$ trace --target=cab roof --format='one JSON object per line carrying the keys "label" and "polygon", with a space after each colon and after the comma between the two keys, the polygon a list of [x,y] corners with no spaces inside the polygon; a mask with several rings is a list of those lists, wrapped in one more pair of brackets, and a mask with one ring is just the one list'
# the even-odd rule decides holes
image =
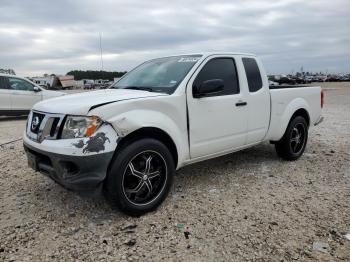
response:
{"label": "cab roof", "polygon": [[204,57],[206,57],[214,55],[236,55],[251,56],[256,57],[256,55],[250,53],[236,52],[199,52],[197,53],[186,53],[171,55],[172,56],[183,56],[200,55]]}

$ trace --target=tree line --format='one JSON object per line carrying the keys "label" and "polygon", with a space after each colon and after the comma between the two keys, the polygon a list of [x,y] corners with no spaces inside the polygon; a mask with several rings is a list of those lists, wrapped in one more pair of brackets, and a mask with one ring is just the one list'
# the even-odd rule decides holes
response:
{"label": "tree line", "polygon": [[119,78],[125,74],[127,72],[116,72],[100,71],[86,70],[88,71],[78,70],[73,70],[69,72],[68,71],[67,75],[73,75],[75,80],[90,79],[96,80],[97,79],[107,79],[111,81],[115,78]]}

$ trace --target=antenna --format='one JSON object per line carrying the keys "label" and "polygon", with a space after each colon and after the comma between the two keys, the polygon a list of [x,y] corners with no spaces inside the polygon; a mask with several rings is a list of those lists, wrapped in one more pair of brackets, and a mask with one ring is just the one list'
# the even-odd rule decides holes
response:
{"label": "antenna", "polygon": [[99,40],[100,45],[100,49],[101,63],[101,69],[103,72],[104,68],[103,60],[102,45],[102,39],[101,32],[99,32],[99,38],[100,42]]}

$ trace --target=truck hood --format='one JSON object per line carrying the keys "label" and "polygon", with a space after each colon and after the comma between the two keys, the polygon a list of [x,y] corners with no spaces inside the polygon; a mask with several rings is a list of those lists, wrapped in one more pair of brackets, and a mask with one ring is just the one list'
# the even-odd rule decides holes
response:
{"label": "truck hood", "polygon": [[165,96],[168,94],[160,93],[154,93],[146,91],[137,90],[115,89],[105,89],[107,90],[102,90],[82,93],[67,95],[54,98],[40,102],[34,105],[33,109],[38,111],[50,113],[64,114],[79,115],[86,115],[91,109],[111,103],[126,100],[159,96]]}
{"label": "truck hood", "polygon": [[43,92],[43,99],[48,99],[61,96],[66,95],[66,93],[60,91],[46,90],[41,91]]}

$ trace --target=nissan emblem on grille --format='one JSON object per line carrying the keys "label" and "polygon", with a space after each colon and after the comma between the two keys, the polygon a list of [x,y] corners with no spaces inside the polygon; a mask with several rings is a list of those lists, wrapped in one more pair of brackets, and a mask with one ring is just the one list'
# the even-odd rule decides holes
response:
{"label": "nissan emblem on grille", "polygon": [[40,122],[40,120],[38,116],[35,116],[32,121],[31,128],[32,131],[36,131],[39,126]]}

